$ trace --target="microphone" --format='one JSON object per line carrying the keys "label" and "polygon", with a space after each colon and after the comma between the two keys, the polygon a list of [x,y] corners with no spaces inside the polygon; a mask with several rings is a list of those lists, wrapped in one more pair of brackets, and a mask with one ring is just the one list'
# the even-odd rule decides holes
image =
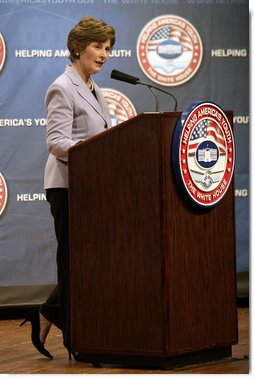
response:
{"label": "microphone", "polygon": [[112,70],[111,74],[111,78],[122,81],[133,84],[137,84],[139,81],[139,79],[135,77],[125,73],[121,72],[117,70]]}
{"label": "microphone", "polygon": [[155,91],[152,89],[155,89],[164,93],[170,96],[174,99],[175,103],[174,111],[178,110],[177,109],[177,100],[174,95],[168,92],[150,84],[145,83],[141,82],[139,78],[135,77],[125,73],[121,72],[117,70],[112,70],[111,74],[111,78],[114,79],[132,84],[136,85],[137,84],[144,85],[148,87],[154,96],[155,97],[156,105],[156,112],[158,112],[158,100]]}

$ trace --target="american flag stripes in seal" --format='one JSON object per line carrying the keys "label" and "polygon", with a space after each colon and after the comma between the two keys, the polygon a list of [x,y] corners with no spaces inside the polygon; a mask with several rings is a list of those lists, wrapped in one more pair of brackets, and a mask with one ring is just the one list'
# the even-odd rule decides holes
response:
{"label": "american flag stripes in seal", "polygon": [[102,91],[103,95],[107,102],[109,109],[111,117],[112,126],[114,126],[131,118],[137,115],[137,113],[135,108],[133,104],[129,98],[119,91],[109,88],[102,88]]}

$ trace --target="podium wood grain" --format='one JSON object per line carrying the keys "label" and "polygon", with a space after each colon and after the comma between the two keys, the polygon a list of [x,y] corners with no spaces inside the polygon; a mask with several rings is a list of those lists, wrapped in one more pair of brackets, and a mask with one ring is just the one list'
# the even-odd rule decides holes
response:
{"label": "podium wood grain", "polygon": [[172,170],[172,141],[174,129],[180,113],[143,114],[74,147],[70,154],[70,211],[71,287],[71,325],[73,350],[81,353],[149,357],[171,357],[209,349],[229,347],[237,342],[234,201],[233,183],[221,202],[213,209],[201,211],[188,205],[176,186]]}
{"label": "podium wood grain", "polygon": [[21,319],[0,319],[0,374],[111,374],[109,375],[118,374],[249,374],[249,361],[247,357],[249,354],[249,308],[238,308],[239,343],[233,346],[232,358],[223,359],[215,362],[209,362],[197,365],[185,366],[180,368],[168,370],[127,368],[111,365],[106,365],[101,368],[93,367],[89,362],[78,362],[74,360],[69,361],[67,352],[63,345],[61,332],[57,328],[53,326],[47,339],[46,343],[46,347],[54,356],[54,360],[49,360],[41,355],[33,346],[30,340],[31,325],[27,323],[21,329],[19,326]]}

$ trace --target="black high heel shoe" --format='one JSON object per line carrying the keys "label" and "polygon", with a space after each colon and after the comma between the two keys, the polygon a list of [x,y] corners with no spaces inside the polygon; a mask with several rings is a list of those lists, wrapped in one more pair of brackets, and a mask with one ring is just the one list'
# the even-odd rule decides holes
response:
{"label": "black high heel shoe", "polygon": [[40,333],[40,327],[39,310],[35,310],[31,312],[30,312],[27,317],[20,325],[20,326],[24,325],[27,321],[31,322],[32,331],[31,329],[31,339],[34,346],[41,354],[53,360],[53,356],[44,348],[44,344],[40,341],[39,337]]}
{"label": "black high heel shoe", "polygon": [[72,355],[73,357],[76,361],[80,361],[79,356],[78,358],[78,354],[77,354],[69,349],[70,348],[67,348],[69,357],[69,361],[70,360],[72,359]]}
{"label": "black high heel shoe", "polygon": [[[77,361],[83,362],[82,361],[76,353],[67,348],[69,357],[69,360],[73,359],[72,358],[73,355],[73,358]],[[91,362],[92,365],[97,368],[101,368],[102,366],[102,364],[98,362]]]}

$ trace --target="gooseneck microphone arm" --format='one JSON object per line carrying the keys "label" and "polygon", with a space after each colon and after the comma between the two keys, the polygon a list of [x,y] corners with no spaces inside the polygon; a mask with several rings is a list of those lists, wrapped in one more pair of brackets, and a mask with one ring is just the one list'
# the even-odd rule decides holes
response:
{"label": "gooseneck microphone arm", "polygon": [[126,74],[117,70],[112,70],[111,74],[111,78],[122,81],[132,84],[136,85],[137,84],[143,85],[148,87],[153,94],[155,98],[156,102],[156,113],[158,110],[158,100],[155,91],[152,89],[155,89],[166,94],[170,96],[174,99],[175,104],[174,111],[178,110],[177,109],[177,100],[174,95],[160,88],[150,84],[144,83],[139,80],[139,78],[137,78],[128,74]]}
{"label": "gooseneck microphone arm", "polygon": [[154,89],[155,89],[166,94],[170,96],[174,99],[175,104],[174,109],[174,111],[177,111],[177,100],[174,95],[170,93],[155,86],[141,82],[140,80],[137,84],[145,85],[145,86],[149,87],[149,88],[153,93],[155,92],[151,90]]}
{"label": "gooseneck microphone arm", "polygon": [[[158,98],[155,92],[151,86],[149,85],[144,84],[146,86],[147,86],[154,96],[155,97],[156,107],[156,112],[158,112]],[[142,84],[144,83],[139,82],[138,84]]]}

